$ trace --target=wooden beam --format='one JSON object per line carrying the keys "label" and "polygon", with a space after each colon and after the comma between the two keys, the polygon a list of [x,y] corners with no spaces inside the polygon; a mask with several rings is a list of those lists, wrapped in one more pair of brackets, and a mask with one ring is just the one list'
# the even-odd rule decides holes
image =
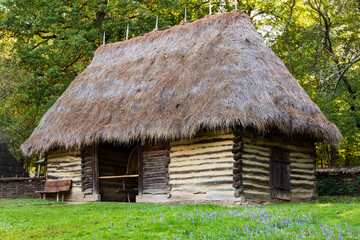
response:
{"label": "wooden beam", "polygon": [[98,150],[98,145],[94,143],[93,146],[93,195],[95,195],[99,194],[99,167]]}
{"label": "wooden beam", "polygon": [[100,179],[111,179],[126,178],[130,178],[139,177],[139,174],[135,174],[133,175],[127,175],[111,176],[102,176],[98,178]]}
{"label": "wooden beam", "polygon": [[143,148],[139,142],[138,147],[138,171],[139,175],[138,182],[138,195],[141,196],[143,195]]}

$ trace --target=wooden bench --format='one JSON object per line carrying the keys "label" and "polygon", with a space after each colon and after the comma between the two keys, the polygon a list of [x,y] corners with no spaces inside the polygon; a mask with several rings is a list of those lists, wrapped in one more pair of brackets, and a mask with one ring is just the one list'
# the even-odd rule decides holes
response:
{"label": "wooden bench", "polygon": [[46,181],[45,183],[44,190],[42,191],[36,191],[36,193],[40,193],[40,199],[43,199],[43,195],[45,200],[46,198],[46,194],[57,194],[57,201],[59,201],[59,195],[61,194],[62,201],[64,201],[64,193],[69,192],[71,187],[71,184],[72,180],[70,179],[66,179],[68,180],[64,180]]}

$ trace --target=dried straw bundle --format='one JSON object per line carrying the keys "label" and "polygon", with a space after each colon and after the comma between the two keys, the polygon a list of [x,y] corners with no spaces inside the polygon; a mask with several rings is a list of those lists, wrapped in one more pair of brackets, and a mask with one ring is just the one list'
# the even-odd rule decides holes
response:
{"label": "dried straw bundle", "polygon": [[253,127],[259,132],[266,132],[270,129],[275,128],[288,135],[307,135],[314,139],[324,139],[335,145],[343,138],[335,125],[329,122],[289,72],[283,63],[266,45],[254,28],[248,16],[239,9],[232,12],[214,15],[189,23],[182,24],[163,31],[155,31],[127,41],[114,43],[99,47],[90,65],[77,77],[63,94],[44,116],[32,135],[22,146],[24,154],[29,155],[40,152],[46,152],[53,148],[73,148],[102,141],[124,143],[141,139],[174,139],[191,137],[198,131],[204,129],[226,129],[232,127]]}

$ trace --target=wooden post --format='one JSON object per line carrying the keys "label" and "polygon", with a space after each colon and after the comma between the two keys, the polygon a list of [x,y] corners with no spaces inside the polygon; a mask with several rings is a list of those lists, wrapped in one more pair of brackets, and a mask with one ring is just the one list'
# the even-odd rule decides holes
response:
{"label": "wooden post", "polygon": [[139,142],[138,149],[138,170],[139,174],[138,181],[138,195],[141,196],[143,195],[143,148]]}
{"label": "wooden post", "polygon": [[94,143],[93,146],[93,195],[95,195],[99,194],[99,167],[98,150],[98,145]]}
{"label": "wooden post", "polygon": [[185,5],[185,11],[184,18],[184,22],[188,21],[187,20],[187,10]]}
{"label": "wooden post", "polygon": [[129,24],[127,24],[126,36],[126,40],[128,40],[129,30]]}
{"label": "wooden post", "polygon": [[209,5],[209,15],[212,15],[212,9],[211,4],[211,0],[210,0]]}

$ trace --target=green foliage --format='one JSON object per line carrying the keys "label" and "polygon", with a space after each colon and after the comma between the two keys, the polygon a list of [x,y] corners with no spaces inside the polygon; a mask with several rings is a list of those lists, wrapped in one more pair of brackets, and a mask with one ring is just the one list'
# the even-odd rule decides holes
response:
{"label": "green foliage", "polygon": [[328,178],[318,182],[317,185],[317,192],[319,196],[360,196],[360,176],[355,182],[354,179],[342,179],[334,180],[336,179],[330,177]]}
{"label": "green foliage", "polygon": [[321,196],[317,197],[316,201],[320,203],[360,203],[360,196],[334,196],[324,195],[326,196]]}
{"label": "green foliage", "polygon": [[[18,1],[4,0],[0,2],[0,71],[1,75],[0,92],[0,130],[18,158],[22,160],[27,168],[31,166],[30,160],[23,157],[19,150],[19,146],[30,134],[46,111],[56,100],[72,81],[90,62],[96,49],[102,44],[103,33],[106,32],[106,43],[125,40],[127,23],[130,28],[130,39],[155,28],[155,19],[159,15],[159,28],[176,25],[183,21],[184,10],[187,6],[187,20],[193,20],[207,16],[209,9],[208,1],[190,0],[160,0],[156,1],[130,0],[77,0],[73,1],[63,0],[22,0]],[[313,100],[317,103],[328,119],[338,126],[344,137],[339,150],[332,149],[325,143],[318,144],[318,166],[359,165],[360,161],[360,44],[358,40],[360,25],[358,18],[360,14],[360,6],[356,0],[326,0],[322,1],[308,0],[295,1],[246,0],[238,2],[238,8],[245,10],[266,42],[281,59]],[[234,1],[212,0],[212,13],[234,10]]]}
{"label": "green foliage", "polygon": [[0,200],[0,236],[5,239],[31,238],[36,239],[52,239],[56,238],[63,239],[238,239],[242,238],[251,239],[298,239],[302,238],[309,239],[355,239],[359,238],[360,227],[359,223],[360,213],[360,204],[355,200],[348,201],[344,204],[339,198],[336,204],[325,203],[321,204],[292,204],[230,207],[213,205],[126,204],[120,203],[67,204],[41,200],[21,199],[19,200]]}
{"label": "green foliage", "polygon": [[335,184],[335,180],[331,178],[327,179],[326,179],[318,183],[317,190],[318,195],[321,196],[327,196],[338,195],[342,195],[342,194],[339,190]]}

